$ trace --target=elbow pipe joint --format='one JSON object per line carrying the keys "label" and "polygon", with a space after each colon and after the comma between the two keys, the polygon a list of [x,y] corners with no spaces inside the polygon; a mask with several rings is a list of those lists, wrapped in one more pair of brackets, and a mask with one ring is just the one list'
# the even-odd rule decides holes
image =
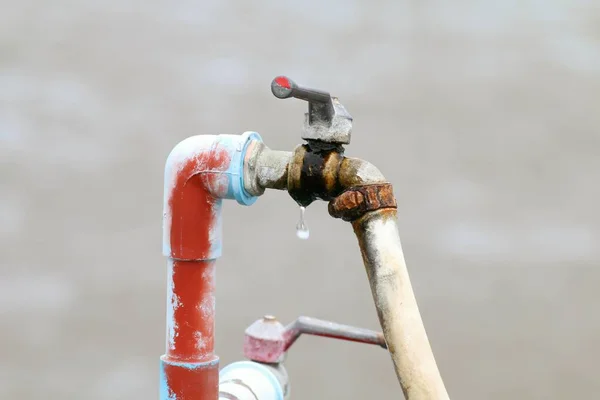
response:
{"label": "elbow pipe joint", "polygon": [[257,133],[247,132],[241,135],[200,135],[187,138],[174,147],[166,161],[164,181],[163,230],[163,254],[167,257],[168,279],[166,305],[166,354],[160,358],[160,400],[218,399],[219,359],[214,351],[215,305],[215,260],[222,255],[222,231],[221,212],[223,199],[234,199],[240,204],[249,206],[258,199],[246,190],[244,184],[244,162],[249,144],[263,141]]}
{"label": "elbow pipe joint", "polygon": [[[262,139],[257,132],[247,132],[241,135],[201,135],[189,137],[175,146],[167,158],[164,178],[165,184],[163,208],[163,255],[177,260],[204,260],[218,258],[221,254],[221,221],[220,216],[222,199],[235,199],[240,205],[251,206],[258,198],[245,190],[244,179],[244,163],[249,145],[256,143],[262,143]],[[207,221],[211,221],[209,230],[204,229]]]}

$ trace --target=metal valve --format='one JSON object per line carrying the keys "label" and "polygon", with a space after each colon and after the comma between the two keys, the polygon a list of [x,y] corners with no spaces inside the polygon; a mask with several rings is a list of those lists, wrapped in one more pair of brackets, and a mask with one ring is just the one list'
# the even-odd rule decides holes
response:
{"label": "metal valve", "polygon": [[284,76],[278,76],[272,81],[271,86],[272,93],[278,98],[285,99],[290,97],[308,101],[308,111],[305,116],[302,138],[306,140],[312,140],[341,145],[350,143],[353,118],[339,101],[337,97],[332,97],[329,93],[313,89],[304,88],[299,86],[290,79]]}
{"label": "metal valve", "polygon": [[282,362],[284,355],[301,334],[306,334],[376,345],[387,348],[385,340],[382,333],[303,316],[285,327],[272,316],[266,316],[256,321],[246,329],[244,341],[244,356],[253,361],[264,363],[274,364]]}

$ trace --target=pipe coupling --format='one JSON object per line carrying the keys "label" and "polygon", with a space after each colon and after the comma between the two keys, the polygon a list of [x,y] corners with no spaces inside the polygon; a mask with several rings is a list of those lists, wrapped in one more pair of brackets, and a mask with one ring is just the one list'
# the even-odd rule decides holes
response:
{"label": "pipe coupling", "polygon": [[287,187],[289,195],[300,205],[306,207],[314,201],[318,199],[328,201],[336,197],[341,191],[340,182],[338,178],[340,166],[344,158],[344,150],[341,145],[317,141],[312,140],[305,144],[296,147],[289,163],[287,182]]}
{"label": "pipe coupling", "polygon": [[328,209],[331,216],[335,218],[340,218],[345,221],[353,221],[358,219],[369,212],[385,208],[397,209],[397,203],[393,193],[393,189],[391,183],[384,183],[380,184],[374,184],[358,186],[347,189],[338,196],[329,202]]}

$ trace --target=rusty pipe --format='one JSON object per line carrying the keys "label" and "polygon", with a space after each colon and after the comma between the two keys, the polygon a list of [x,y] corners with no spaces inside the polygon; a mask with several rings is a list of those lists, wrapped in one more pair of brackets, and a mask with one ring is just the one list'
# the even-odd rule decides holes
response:
{"label": "rusty pipe", "polygon": [[314,177],[313,181],[322,187],[316,198],[323,200],[330,200],[338,196],[344,190],[355,186],[387,182],[382,173],[372,164],[367,161],[357,158],[345,157],[339,148],[334,147],[322,154],[314,155],[306,145],[297,146],[293,152],[272,150],[261,141],[252,141],[249,145],[246,154],[244,173],[244,182],[246,191],[253,196],[261,196],[266,189],[293,190],[297,187],[306,187],[306,191],[315,192],[315,185],[307,184],[306,180]]}
{"label": "rusty pipe", "polygon": [[248,170],[246,191],[255,195],[261,194],[266,188],[287,189],[295,200],[301,205],[306,206],[316,199],[330,201],[330,215],[351,221],[357,238],[384,336],[402,389],[407,400],[444,400],[449,398],[434,357],[417,304],[404,258],[396,218],[396,203],[391,187],[381,172],[372,164],[363,160],[343,156],[343,148],[329,145],[319,148],[311,147],[311,143],[298,146],[293,153],[272,151],[261,143],[249,149],[249,158],[256,160]]}

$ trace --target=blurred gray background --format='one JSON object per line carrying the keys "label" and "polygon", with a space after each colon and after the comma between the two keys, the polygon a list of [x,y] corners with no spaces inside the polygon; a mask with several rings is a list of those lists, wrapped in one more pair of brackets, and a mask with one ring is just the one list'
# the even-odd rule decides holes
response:
{"label": "blurred gray background", "polygon": [[[455,399],[548,399],[595,398],[600,390],[597,361],[600,354],[599,270],[600,86],[600,4],[596,1],[254,1],[183,0],[179,1],[1,0],[0,11],[0,340],[0,399],[150,399],[158,397],[158,359],[164,353],[166,265],[161,253],[161,222],[164,160],[174,144],[190,135],[259,131],[270,148],[290,150],[299,143],[305,102],[275,100],[268,87],[278,73],[339,96],[355,119],[353,140],[346,154],[373,161],[395,186],[404,251],[428,332],[450,395]],[[349,225],[329,217],[323,202],[307,208],[311,239],[302,242],[294,236],[299,209],[285,192],[268,192],[249,209],[228,201],[225,207],[224,254],[218,265],[217,350],[223,365],[241,359],[243,328],[268,312],[287,323],[302,314],[379,330],[356,240]],[[385,350],[306,336],[293,347],[287,361],[295,399],[362,399],[403,397]]]}

